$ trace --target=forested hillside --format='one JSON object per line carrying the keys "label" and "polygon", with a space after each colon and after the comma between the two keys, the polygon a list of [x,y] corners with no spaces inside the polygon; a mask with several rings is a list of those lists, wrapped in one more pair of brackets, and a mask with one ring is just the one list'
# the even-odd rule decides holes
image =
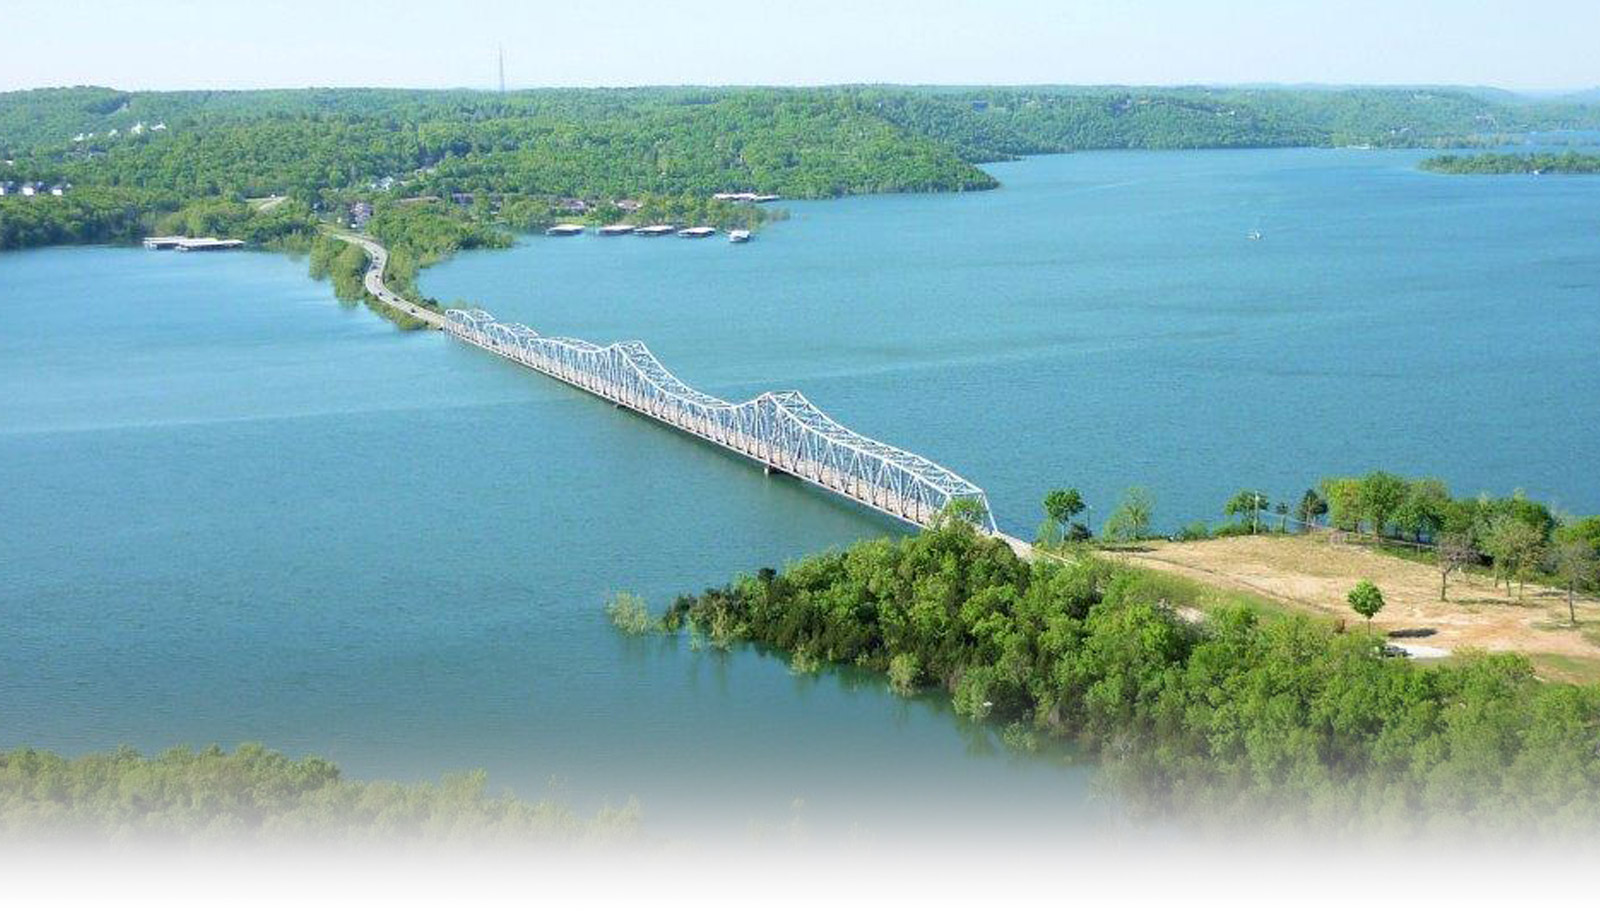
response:
{"label": "forested hillside", "polygon": [[[1326,90],[1244,89],[834,87],[814,89],[693,88],[535,90],[511,92],[326,89],[232,92],[132,92],[87,87],[0,93],[0,183],[71,184],[64,196],[0,196],[0,249],[60,243],[129,240],[159,224],[196,225],[167,215],[199,205],[212,231],[263,243],[303,237],[320,221],[346,223],[356,202],[380,215],[438,201],[421,213],[459,248],[495,239],[499,229],[531,229],[561,220],[616,220],[621,202],[642,203],[654,221],[716,220],[751,227],[763,213],[710,208],[706,197],[720,190],[760,191],[795,198],[886,192],[974,190],[995,185],[976,163],[1036,153],[1094,149],[1329,145],[1434,146],[1476,143],[1531,129],[1600,128],[1600,105],[1524,101],[1508,95],[1460,90],[1380,89]],[[244,207],[246,199],[287,198],[290,206],[269,220]],[[376,221],[376,230],[415,225],[415,218]]]}
{"label": "forested hillside", "polygon": [[1444,147],[1482,143],[1510,133],[1561,128],[1600,128],[1600,107],[1553,102],[1536,103],[1494,98],[1463,90],[1389,89],[1300,90],[1225,88],[989,88],[918,90],[877,88],[861,90],[863,98],[894,123],[952,145],[962,156],[976,163],[1018,155],[1092,149],[1159,149],[1365,145],[1384,147]]}

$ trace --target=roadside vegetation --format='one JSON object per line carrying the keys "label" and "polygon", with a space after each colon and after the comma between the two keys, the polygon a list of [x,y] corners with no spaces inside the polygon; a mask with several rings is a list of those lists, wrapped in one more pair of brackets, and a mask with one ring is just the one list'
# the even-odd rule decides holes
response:
{"label": "roadside vegetation", "polygon": [[233,750],[176,748],[148,758],[129,748],[74,758],[28,748],[0,752],[0,839],[82,835],[96,838],[226,841],[340,840],[392,844],[500,839],[572,841],[633,836],[639,822],[637,805],[605,810],[585,819],[552,802],[526,802],[510,795],[489,795],[483,771],[447,776],[435,785],[345,780],[336,764],[315,756],[296,760],[256,744],[244,744]]}
{"label": "roadside vegetation", "polygon": [[[807,557],[781,571],[767,570],[674,602],[658,623],[667,631],[680,624],[729,644],[750,642],[792,653],[807,672],[819,661],[880,671],[902,695],[923,690],[949,696],[958,714],[991,725],[1019,744],[1045,735],[1070,741],[1100,759],[1119,796],[1136,812],[1244,823],[1314,824],[1327,833],[1364,827],[1448,824],[1549,830],[1582,827],[1600,820],[1600,688],[1538,681],[1527,658],[1514,654],[1462,653],[1446,667],[1425,669],[1386,655],[1382,637],[1290,611],[1264,611],[1245,603],[1225,603],[1198,614],[1180,611],[1170,592],[1177,580],[1088,555],[1023,562],[1004,544],[952,517],[924,533]],[[1382,604],[1364,590],[1351,596],[1359,611]]]}

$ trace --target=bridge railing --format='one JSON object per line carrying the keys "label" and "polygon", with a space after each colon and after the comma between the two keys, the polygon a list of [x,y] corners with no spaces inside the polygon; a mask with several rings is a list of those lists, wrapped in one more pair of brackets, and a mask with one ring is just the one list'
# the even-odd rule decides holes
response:
{"label": "bridge railing", "polygon": [[698,391],[674,376],[641,341],[627,341],[602,347],[577,338],[543,336],[525,324],[500,322],[483,309],[452,309],[444,312],[448,332],[608,399],[624,405],[906,521],[925,526],[954,503],[962,502],[983,530],[998,531],[984,491],[962,477],[921,456],[861,435],[835,421],[796,390],[767,392],[738,404]]}

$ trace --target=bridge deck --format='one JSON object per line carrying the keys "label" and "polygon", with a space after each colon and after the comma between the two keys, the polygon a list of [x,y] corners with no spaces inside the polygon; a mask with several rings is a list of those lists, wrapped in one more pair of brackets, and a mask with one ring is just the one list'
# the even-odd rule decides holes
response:
{"label": "bridge deck", "polygon": [[641,343],[617,344],[602,348],[580,340],[542,336],[521,324],[501,324],[486,312],[451,310],[444,315],[395,294],[382,278],[388,255],[380,243],[363,236],[333,231],[336,237],[362,246],[371,257],[364,280],[367,291],[385,305],[476,346],[752,460],[914,526],[928,526],[945,506],[960,499],[975,504],[980,527],[1020,549],[1028,546],[997,531],[984,491],[922,457],[851,432],[838,424],[796,392],[770,392],[738,405],[699,393],[670,375]]}

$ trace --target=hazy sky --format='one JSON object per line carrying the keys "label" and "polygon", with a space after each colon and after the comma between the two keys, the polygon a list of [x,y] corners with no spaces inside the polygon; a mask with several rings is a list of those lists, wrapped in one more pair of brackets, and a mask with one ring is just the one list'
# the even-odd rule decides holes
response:
{"label": "hazy sky", "polygon": [[628,0],[432,0],[428,2],[348,0],[117,0],[7,0],[0,4],[0,89],[93,83],[131,89],[333,86],[488,87],[495,83],[495,46],[504,44],[509,86],[674,84],[963,83],[1219,83],[1274,82],[1475,84],[1521,89],[1600,87],[1600,0],[1342,0],[1333,3],[1292,0],[886,0],[812,0],[808,2]]}

